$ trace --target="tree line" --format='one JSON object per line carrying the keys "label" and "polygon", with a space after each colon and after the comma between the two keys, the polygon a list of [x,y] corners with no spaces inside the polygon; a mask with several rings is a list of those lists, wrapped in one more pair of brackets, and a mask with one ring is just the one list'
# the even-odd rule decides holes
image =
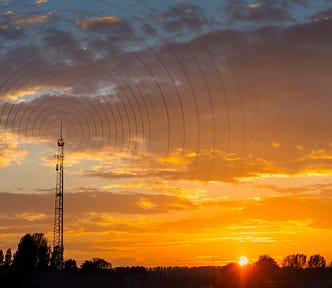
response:
{"label": "tree line", "polygon": [[122,288],[167,288],[171,287],[204,288],[271,287],[304,287],[322,287],[332,288],[332,264],[327,266],[325,258],[317,253],[308,257],[303,254],[295,254],[286,256],[280,266],[270,255],[261,255],[255,263],[241,267],[235,263],[231,263],[225,266],[190,267],[157,267],[153,268],[137,267],[114,267],[103,258],[94,258],[85,261],[78,267],[75,259],[67,259],[64,263],[63,269],[59,272],[53,264],[53,256],[47,240],[43,233],[25,234],[19,241],[16,252],[12,255],[12,251],[9,247],[6,251],[0,250],[0,287],[7,287],[93,287],[104,286]]}
{"label": "tree line", "polygon": [[[51,252],[51,248],[48,244],[48,240],[43,233],[34,233],[32,234],[28,233],[20,239],[16,252],[12,256],[12,251],[9,247],[5,253],[0,248],[0,272],[5,273],[10,271],[15,272],[53,271],[58,270],[54,263],[55,263],[54,259],[55,255]],[[73,272],[75,272],[79,270],[83,272],[90,271],[105,271],[112,268],[111,264],[105,260],[100,258],[92,258],[92,260],[87,260],[78,268],[76,261],[73,259],[69,259],[64,262],[63,270]]]}

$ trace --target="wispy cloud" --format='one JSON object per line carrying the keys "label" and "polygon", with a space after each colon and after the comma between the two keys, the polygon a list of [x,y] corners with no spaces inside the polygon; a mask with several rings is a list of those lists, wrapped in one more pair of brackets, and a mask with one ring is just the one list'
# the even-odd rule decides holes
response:
{"label": "wispy cloud", "polygon": [[15,214],[14,217],[17,218],[21,218],[25,220],[32,221],[45,219],[46,217],[47,216],[43,213],[22,213],[20,214]]}
{"label": "wispy cloud", "polygon": [[22,16],[14,16],[10,18],[10,20],[11,24],[16,25],[30,25],[42,23],[46,21],[49,17],[49,15],[35,15],[33,16],[26,17]]}
{"label": "wispy cloud", "polygon": [[27,151],[20,146],[21,144],[19,137],[16,136],[10,133],[6,133],[2,132],[0,135],[0,167],[4,167],[8,166],[12,163],[21,163],[27,155]]}
{"label": "wispy cloud", "polygon": [[269,1],[264,1],[255,3],[247,4],[246,1],[238,0],[229,2],[227,9],[227,14],[231,23],[240,21],[244,21],[260,23],[269,23],[278,22],[276,23],[292,22],[296,20],[292,17],[291,10],[281,1],[277,2]]}
{"label": "wispy cloud", "polygon": [[38,5],[40,4],[49,2],[47,1],[49,0],[47,0],[36,0],[36,1],[32,3]]}
{"label": "wispy cloud", "polygon": [[11,92],[7,92],[1,95],[0,93],[0,97],[4,100],[7,99],[12,101],[16,103],[30,101],[36,100],[35,99],[44,95],[62,95],[68,93],[72,90],[72,87],[68,87],[42,86],[35,86],[33,87],[27,87],[26,89],[22,88],[18,90]]}
{"label": "wispy cloud", "polygon": [[103,16],[101,17],[93,18],[78,20],[76,21],[76,25],[84,30],[97,30],[104,29],[107,27],[108,27],[113,24],[116,24],[121,22],[121,20],[119,17],[113,16]]}

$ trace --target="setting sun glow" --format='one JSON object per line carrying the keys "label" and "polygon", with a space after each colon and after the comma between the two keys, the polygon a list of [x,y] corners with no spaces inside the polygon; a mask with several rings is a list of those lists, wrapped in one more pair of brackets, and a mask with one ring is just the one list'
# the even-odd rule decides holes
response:
{"label": "setting sun glow", "polygon": [[243,256],[242,255],[239,259],[239,265],[243,266],[247,264],[248,264],[248,260],[247,257]]}

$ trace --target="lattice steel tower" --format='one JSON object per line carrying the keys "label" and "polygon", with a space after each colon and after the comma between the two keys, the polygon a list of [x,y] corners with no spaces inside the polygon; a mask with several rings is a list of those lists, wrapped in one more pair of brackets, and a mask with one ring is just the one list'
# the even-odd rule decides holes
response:
{"label": "lattice steel tower", "polygon": [[61,121],[60,132],[60,137],[58,140],[57,145],[58,147],[56,157],[56,191],[55,202],[54,225],[53,253],[52,257],[53,259],[53,265],[55,269],[60,270],[64,267],[64,260],[63,253],[64,255],[63,234],[63,197],[64,171],[63,167],[64,155],[64,140],[62,137],[62,123]]}

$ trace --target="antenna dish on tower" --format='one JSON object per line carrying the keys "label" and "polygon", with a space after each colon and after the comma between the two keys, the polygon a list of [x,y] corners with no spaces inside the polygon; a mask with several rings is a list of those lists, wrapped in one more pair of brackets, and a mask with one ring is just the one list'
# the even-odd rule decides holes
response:
{"label": "antenna dish on tower", "polygon": [[58,146],[64,146],[65,143],[64,142],[62,135],[62,121],[61,119],[60,128],[60,138],[58,140]]}

